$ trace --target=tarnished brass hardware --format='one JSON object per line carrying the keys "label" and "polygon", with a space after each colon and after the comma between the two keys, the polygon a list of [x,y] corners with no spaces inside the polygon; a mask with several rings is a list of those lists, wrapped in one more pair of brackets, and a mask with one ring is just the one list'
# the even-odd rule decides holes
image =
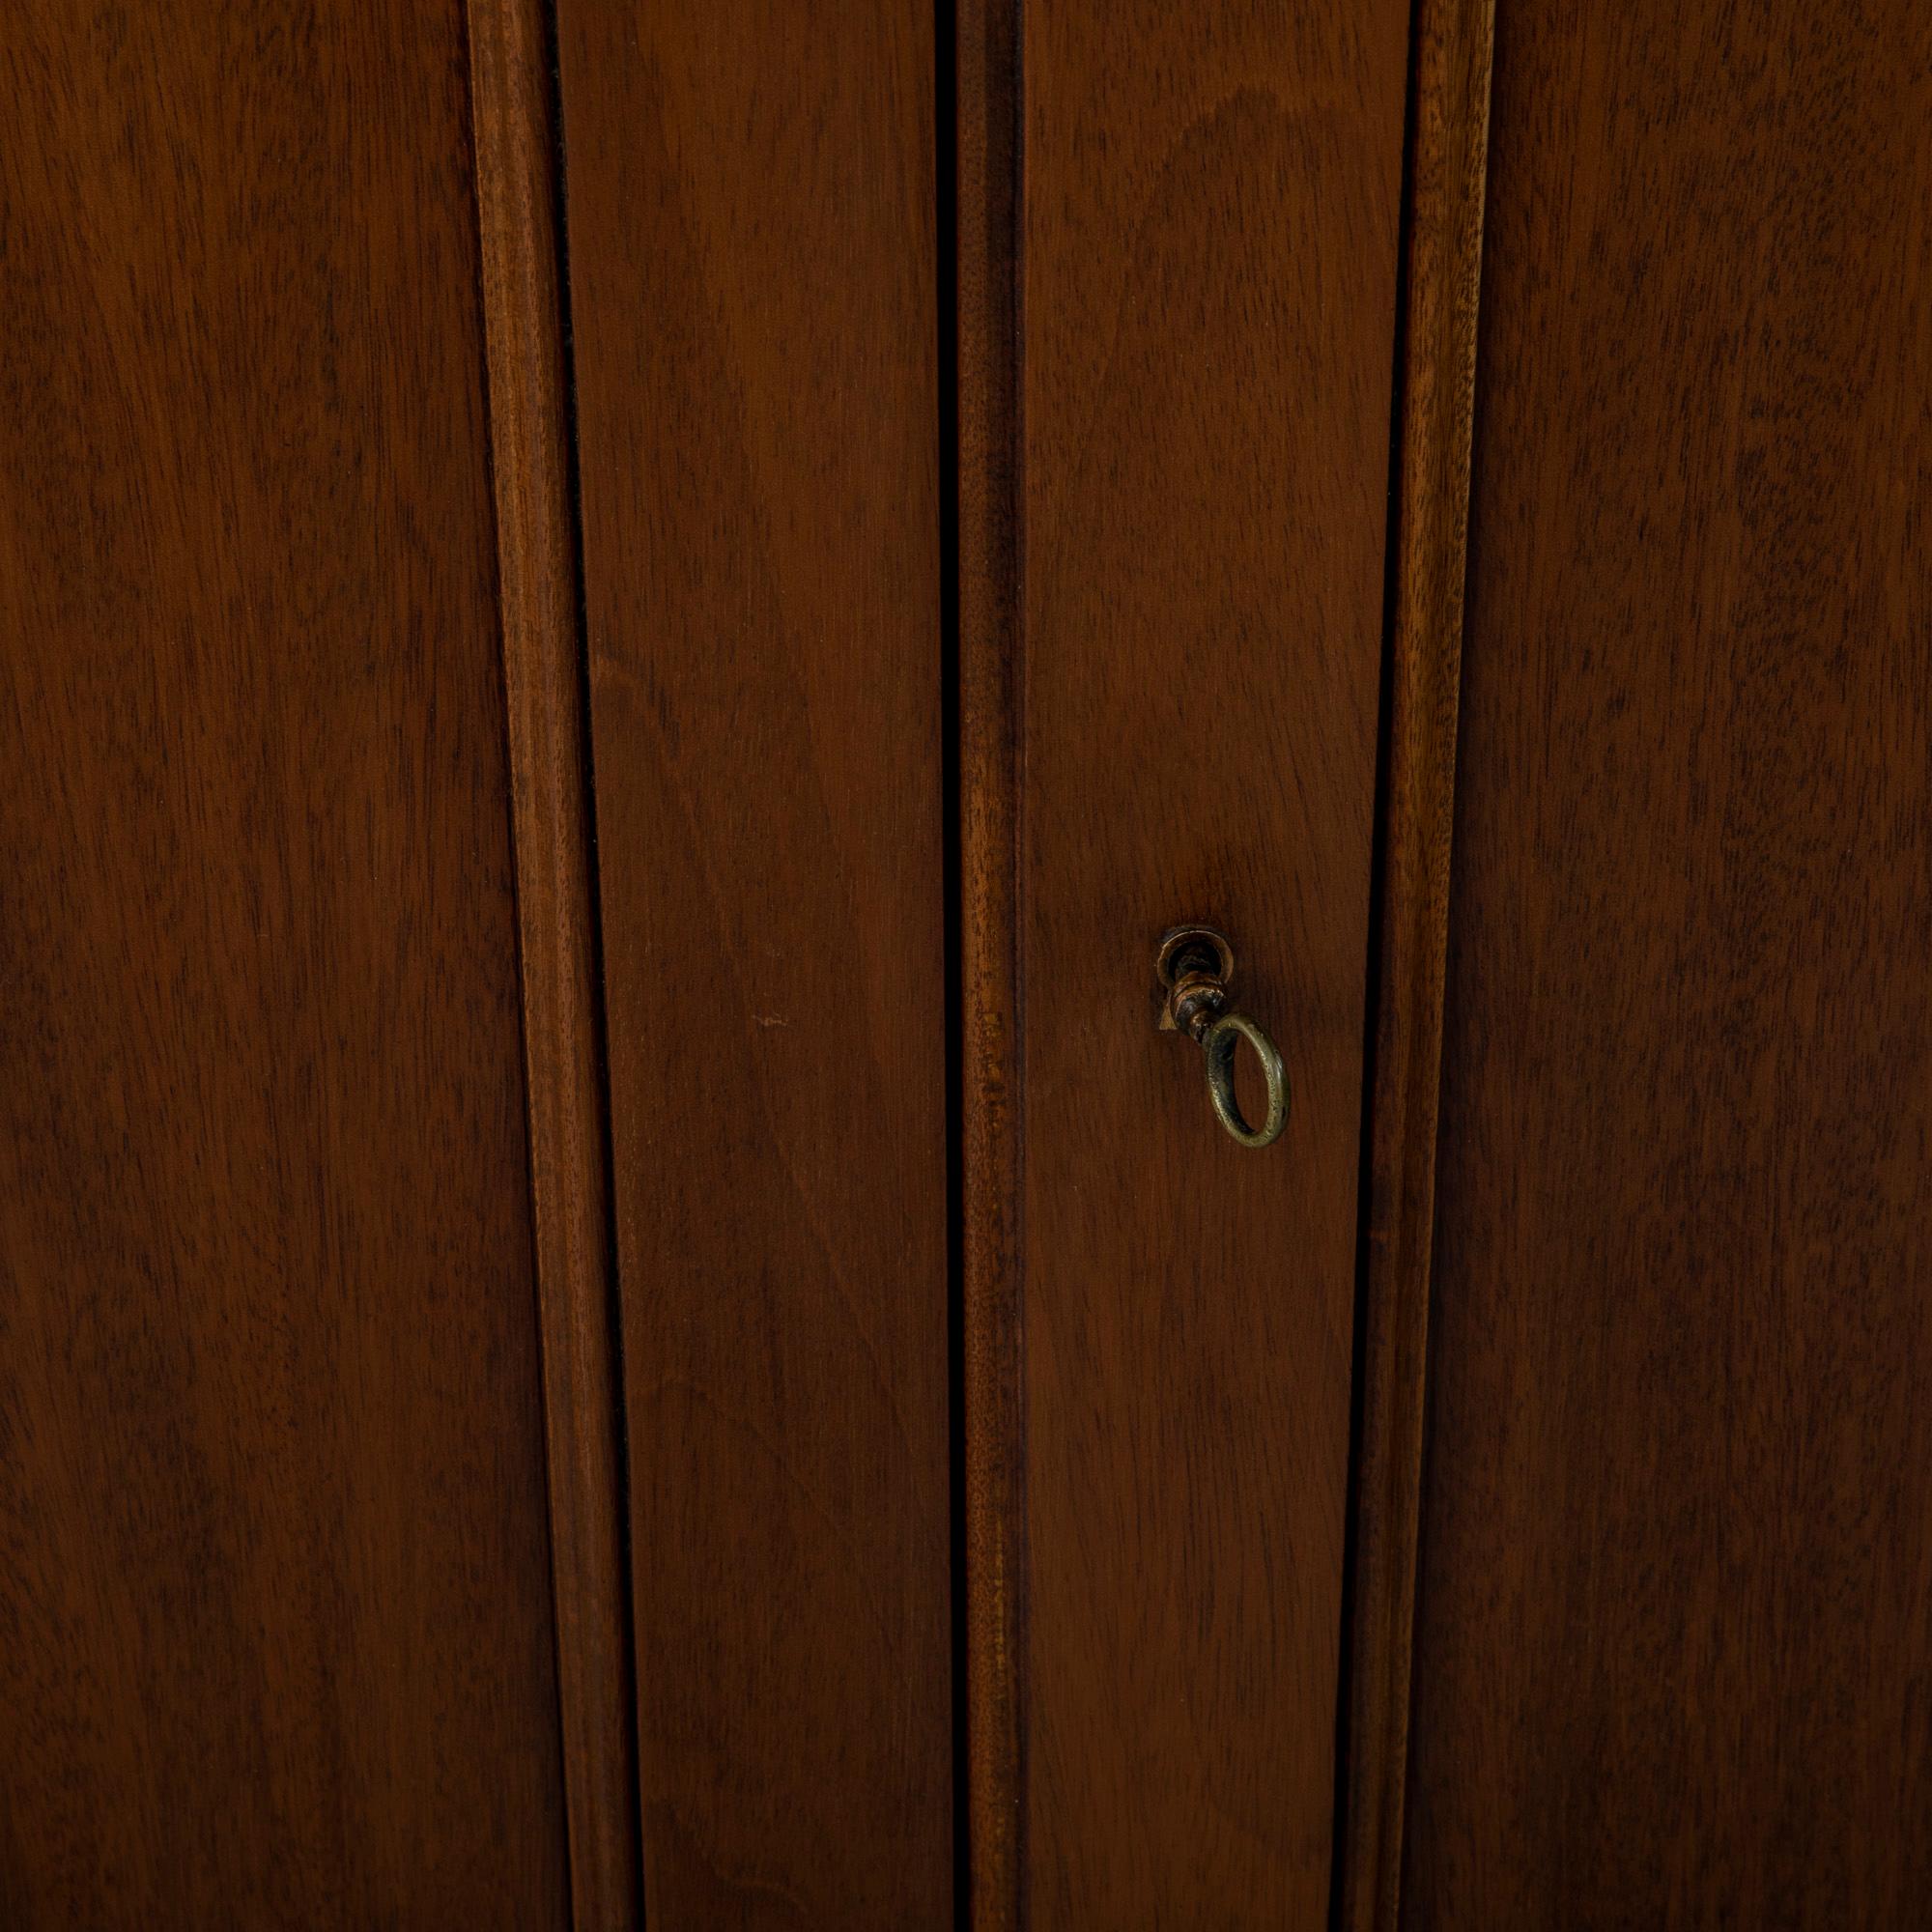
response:
{"label": "tarnished brass hardware", "polygon": [[[1265,1148],[1279,1136],[1286,1123],[1289,1103],[1288,1085],[1281,1056],[1264,1030],[1241,1012],[1227,1012],[1210,1021],[1200,1036],[1206,1056],[1208,1086],[1215,1114],[1231,1136],[1247,1148]],[[1267,1098],[1267,1111],[1260,1127],[1250,1126],[1241,1114],[1235,1092],[1234,1065],[1237,1038],[1246,1040],[1255,1053],[1264,1075]]]}
{"label": "tarnished brass hardware", "polygon": [[[1167,994],[1159,1023],[1162,1030],[1186,1032],[1203,1045],[1209,1096],[1216,1116],[1231,1136],[1246,1148],[1269,1146],[1282,1133],[1289,1110],[1289,1089],[1281,1056],[1264,1031],[1248,1016],[1231,1009],[1231,990],[1235,962],[1233,948],[1225,936],[1209,926],[1190,925],[1174,928],[1162,937],[1156,970]],[[1241,1114],[1235,1092],[1234,1065],[1238,1041],[1246,1039],[1260,1063],[1266,1086],[1267,1111],[1261,1126],[1251,1126]]]}

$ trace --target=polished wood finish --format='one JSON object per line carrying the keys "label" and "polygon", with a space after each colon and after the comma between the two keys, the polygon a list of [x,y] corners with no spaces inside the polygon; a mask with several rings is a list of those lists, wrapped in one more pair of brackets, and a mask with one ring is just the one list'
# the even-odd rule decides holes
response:
{"label": "polished wood finish", "polygon": [[58,3],[9,10],[0,37],[9,128],[0,158],[0,1918],[8,1926],[560,1925],[566,1883],[512,894],[463,25],[457,7],[322,6],[276,18],[180,2],[119,10]]}
{"label": "polished wood finish", "polygon": [[559,278],[553,76],[543,0],[469,0],[469,51],[511,783],[529,1138],[573,1918],[580,1932],[636,1924],[640,1908],[630,1618],[624,1557],[615,1327],[591,836],[592,821]]}
{"label": "polished wood finish", "polygon": [[[1321,1922],[1329,1899],[1374,802],[1408,7],[1391,0],[1342,10],[1238,4],[1208,13],[1137,3],[1024,9],[1023,672],[1019,914],[1024,978],[1023,1182],[1027,1552],[1026,1901],[1035,1926]],[[1198,1047],[1158,1031],[1154,950],[1165,926],[1206,919],[1236,942],[1240,1000],[1283,1048],[1295,1096],[1284,1139],[1263,1153],[1234,1145],[1211,1115]]]}
{"label": "polished wood finish", "polygon": [[1932,1886],[1932,1208],[1924,1175],[1932,1126],[1932,558],[1923,511],[1931,487],[1932,16],[1915,0],[1849,7],[1813,0],[1649,0],[1616,11],[1564,1],[1500,11],[1496,43],[1438,1177],[1435,1284],[1404,1916],[1411,1927],[1919,1926]]}
{"label": "polished wood finish", "polygon": [[888,3],[641,9],[614,0],[564,0],[558,21],[630,1466],[647,1919],[661,1930],[727,1924],[936,1925],[953,1908],[946,1067],[933,24],[929,12]]}
{"label": "polished wood finish", "polygon": [[1349,1932],[1394,1927],[1398,1914],[1421,1456],[1445,959],[1493,0],[1422,0],[1415,14],[1406,196],[1394,602],[1389,663],[1372,1059],[1369,1073],[1369,1194],[1357,1375],[1360,1378],[1342,1738],[1341,1925]]}
{"label": "polished wood finish", "polygon": [[1025,1878],[1025,1452],[1022,1385],[1021,1017],[1018,912],[1019,895],[1021,537],[1020,39],[1018,0],[961,0],[955,23],[955,317],[953,381],[958,565],[959,1089],[961,1384],[966,1675],[967,1921],[980,1932],[1020,1922]]}

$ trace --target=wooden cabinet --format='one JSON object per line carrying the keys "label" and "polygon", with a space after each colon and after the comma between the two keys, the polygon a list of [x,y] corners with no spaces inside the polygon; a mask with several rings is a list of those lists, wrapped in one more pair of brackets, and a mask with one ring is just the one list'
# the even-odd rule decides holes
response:
{"label": "wooden cabinet", "polygon": [[[496,0],[108,10],[53,0],[0,24],[0,1920],[9,1925],[1306,1927],[1917,1926],[1932,1878],[1932,1320],[1928,1320],[1928,485],[1932,26],[1907,0],[1144,4]],[[1201,922],[1233,942],[1232,1000],[1278,1045],[1292,1098],[1279,1139],[1246,1149],[1216,1121],[1201,1044],[1162,1026],[1161,936]]]}

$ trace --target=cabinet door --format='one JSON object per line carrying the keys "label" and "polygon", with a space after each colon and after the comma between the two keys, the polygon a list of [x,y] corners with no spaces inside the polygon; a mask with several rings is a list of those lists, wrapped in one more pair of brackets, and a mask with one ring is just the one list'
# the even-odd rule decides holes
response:
{"label": "cabinet door", "polygon": [[8,131],[0,156],[0,1919],[12,1926],[561,1924],[567,1902],[500,666],[461,9],[212,9],[184,0],[118,10],[49,2],[0,20]]}
{"label": "cabinet door", "polygon": [[[981,1925],[1319,1924],[1329,1898],[1376,781],[1408,7],[1103,6],[966,4],[959,16],[959,372],[965,1041],[965,1406],[975,1917]],[[1201,1048],[1157,1027],[1156,948],[1165,929],[1192,920],[1220,927],[1236,949],[1239,1001],[1276,1038],[1293,1090],[1287,1132],[1267,1150],[1237,1146],[1209,1109]]]}

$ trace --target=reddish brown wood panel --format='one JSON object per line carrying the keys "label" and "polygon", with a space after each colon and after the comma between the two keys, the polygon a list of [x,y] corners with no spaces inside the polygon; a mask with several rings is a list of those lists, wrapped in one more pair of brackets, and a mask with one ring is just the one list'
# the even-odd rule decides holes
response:
{"label": "reddish brown wood panel", "polygon": [[0,30],[0,1918],[10,1925],[561,1923],[566,1892],[498,650],[462,17],[453,4],[395,16],[358,3],[276,14],[170,5],[12,9]]}
{"label": "reddish brown wood panel", "polygon": [[1609,10],[1577,3],[1498,10],[1437,1199],[1438,1225],[1405,1912],[1413,1927],[1922,1925],[1932,1876],[1932,1196],[1925,1183],[1932,1122],[1932,558],[1923,511],[1931,487],[1932,17],[1917,0],[1850,7],[1814,0],[1669,0]]}
{"label": "reddish brown wood panel", "polygon": [[[1321,1922],[1329,1893],[1371,867],[1407,7],[1179,9],[1139,0],[1114,8],[1038,5],[1024,9],[1023,676],[1019,915],[1024,979],[1024,1298],[1028,1547],[1027,1898],[1037,1926]],[[1199,1048],[1156,1030],[1155,945],[1165,926],[1206,917],[1236,945],[1242,1002],[1277,1037],[1295,1091],[1285,1138],[1259,1153],[1235,1145],[1210,1114]]]}
{"label": "reddish brown wood panel", "polygon": [[567,0],[558,19],[630,1463],[646,1905],[652,1925],[942,1923],[952,1905],[945,1003],[933,25],[930,10],[892,3],[660,8]]}

